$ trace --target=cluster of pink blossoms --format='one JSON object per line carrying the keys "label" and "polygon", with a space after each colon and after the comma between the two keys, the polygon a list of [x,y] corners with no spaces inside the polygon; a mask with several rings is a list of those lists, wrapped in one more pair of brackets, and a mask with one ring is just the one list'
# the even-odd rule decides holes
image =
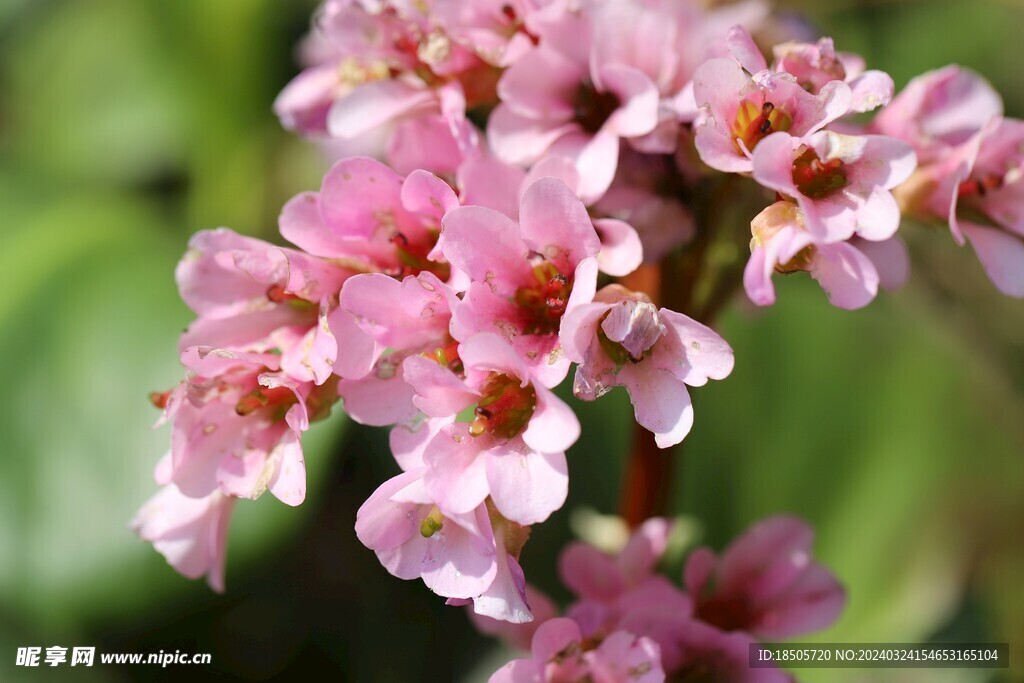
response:
{"label": "cluster of pink blossoms", "polygon": [[670,307],[675,292],[635,292],[637,268],[677,262],[691,240],[708,242],[723,226],[699,224],[697,207],[744,192],[763,208],[754,218],[742,286],[758,306],[774,303],[773,274],[808,271],[837,307],[856,309],[908,278],[907,252],[897,234],[903,214],[948,223],[957,241],[970,240],[994,283],[1009,295],[1024,294],[1024,123],[1003,118],[1000,99],[980,77],[953,66],[921,77],[896,96],[892,78],[780,19],[756,0],[707,9],[705,3],[677,0],[327,0],[302,51],[308,66],[279,96],[274,107],[284,126],[348,154],[329,168],[319,191],[299,194],[282,209],[279,232],[293,247],[276,246],[222,229],[196,234],[176,274],[182,297],[198,316],[179,341],[185,381],[152,399],[173,426],[170,451],[155,468],[161,491],[140,509],[133,526],[180,572],[222,590],[228,521],[235,501],[269,492],[290,506],[306,497],[301,435],[338,402],[357,423],[390,427],[390,446],[401,473],[381,485],[359,509],[355,532],[392,575],[423,582],[454,605],[471,603],[478,618],[531,625],[534,659],[513,661],[494,681],[657,680],[779,680],[779,672],[741,668],[751,637],[786,637],[829,624],[845,600],[832,575],[809,560],[810,531],[796,519],[772,519],[754,528],[718,560],[707,550],[689,558],[683,592],[652,572],[664,545],[665,521],[648,521],[616,560],[576,545],[562,559],[564,579],[581,599],[557,620],[548,601],[527,585],[519,562],[531,525],[543,522],[567,500],[570,449],[581,432],[574,410],[553,392],[574,367],[575,398],[591,402],[619,385],[629,393],[636,421],[662,449],[681,443],[694,424],[689,389],[730,375],[733,351],[707,324]]}
{"label": "cluster of pink blossoms", "polygon": [[482,631],[501,637],[511,646],[530,650],[532,658],[513,660],[490,677],[491,683],[531,683],[547,681],[606,681],[610,682],[719,681],[733,683],[783,683],[792,680],[777,668],[750,668],[749,647],[760,639],[779,641],[827,627],[838,617],[845,604],[845,592],[828,570],[811,559],[812,530],[799,519],[780,515],[760,521],[738,538],[719,556],[706,547],[693,550],[684,567],[682,589],[655,570],[667,546],[672,523],[653,517],[636,529],[618,553],[612,556],[582,542],[571,543],[562,553],[558,566],[562,579],[577,598],[559,617],[552,601],[531,586],[531,597],[538,606],[533,623],[516,625],[477,616],[474,620]]}

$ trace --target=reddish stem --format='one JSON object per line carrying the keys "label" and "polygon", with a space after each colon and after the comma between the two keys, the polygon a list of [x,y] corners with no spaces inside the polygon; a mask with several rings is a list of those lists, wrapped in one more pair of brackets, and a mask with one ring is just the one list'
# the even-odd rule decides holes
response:
{"label": "reddish stem", "polygon": [[[625,466],[620,501],[620,514],[633,529],[650,517],[667,512],[668,497],[672,478],[673,457],[656,446],[653,434],[634,423],[630,454]],[[646,293],[656,305],[660,305],[664,276],[661,265],[643,265],[630,275],[622,279],[622,284],[629,289]]]}

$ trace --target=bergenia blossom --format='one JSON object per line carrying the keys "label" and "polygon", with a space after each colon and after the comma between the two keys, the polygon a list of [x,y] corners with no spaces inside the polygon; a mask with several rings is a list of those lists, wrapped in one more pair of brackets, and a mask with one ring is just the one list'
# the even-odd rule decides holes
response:
{"label": "bergenia blossom", "polygon": [[764,186],[796,201],[802,211],[807,231],[818,241],[835,242],[848,239],[856,234],[866,239],[878,241],[893,237],[900,223],[900,210],[890,191],[908,178],[916,167],[916,158],[912,149],[901,141],[883,136],[854,136],[824,131],[801,138],[782,132],[768,136],[759,144],[752,157],[754,179]]}
{"label": "bergenia blossom", "polygon": [[[745,267],[744,285],[749,298],[757,305],[765,306],[773,304],[776,296],[772,278],[776,273],[788,274],[805,270],[819,283],[833,305],[850,310],[864,307],[875,298],[880,283],[885,281],[888,288],[899,288],[905,278],[904,248],[896,237],[878,243],[857,239],[832,243],[816,241],[806,227],[806,220],[801,209],[792,202],[782,201],[769,206],[752,221],[751,256]],[[890,276],[884,280],[880,272]]]}
{"label": "bergenia blossom", "polygon": [[453,316],[452,335],[461,342],[478,333],[497,333],[509,342],[529,365],[543,385],[556,386],[568,374],[569,362],[562,351],[558,337],[562,318],[576,307],[590,301],[596,289],[600,240],[585,207],[568,186],[554,178],[541,178],[529,186],[522,196],[518,224],[500,212],[480,206],[462,206],[445,214],[440,250],[448,262],[467,274],[471,282]]}
{"label": "bergenia blossom", "polygon": [[805,522],[792,516],[775,516],[757,523],[738,538],[719,556],[706,547],[691,553],[685,568],[685,584],[695,602],[697,618],[726,631],[744,631],[765,639],[784,639],[823,629],[837,619],[846,602],[845,592],[834,576],[811,556],[813,532]]}
{"label": "bergenia blossom", "polygon": [[711,379],[723,379],[731,372],[734,360],[731,348],[711,329],[679,313],[663,308],[659,309],[643,296],[613,285],[602,289],[594,298],[594,302],[580,307],[568,314],[563,324],[562,337],[566,355],[579,364],[574,382],[574,395],[585,400],[594,400],[616,386],[624,386],[629,393],[638,423],[655,434],[658,445],[664,448],[680,443],[693,424],[693,414],[687,386],[701,386]]}
{"label": "bergenia blossom", "polygon": [[577,624],[570,619],[558,618],[545,622],[535,633],[531,648],[532,658],[512,660],[489,678],[489,683],[546,683],[550,681],[563,681],[567,683],[618,683],[626,681],[641,683],[660,683],[665,680],[665,673],[661,666],[658,645],[648,638],[638,637],[625,631],[617,631],[609,635],[596,647],[588,647]]}
{"label": "bergenia blossom", "polygon": [[836,53],[833,39],[825,37],[819,40],[816,44],[791,42],[778,45],[773,48],[775,60],[773,67],[775,71],[789,73],[809,92],[818,95],[831,81],[842,81],[848,84],[852,93],[851,111],[859,113],[868,112],[888,105],[894,95],[894,84],[892,78],[882,71],[865,69],[864,60],[857,55],[846,53]]}
{"label": "bergenia blossom", "polygon": [[413,387],[415,405],[431,418],[452,418],[473,406],[473,421],[448,424],[424,449],[424,460],[430,468],[425,478],[426,490],[447,509],[464,512],[477,506],[490,496],[497,510],[506,518],[525,526],[543,521],[563,504],[567,493],[567,466],[564,452],[576,441],[581,429],[573,411],[542,384],[533,380],[530,368],[497,334],[479,334],[460,345],[459,353],[464,379],[427,357],[409,358],[404,365],[405,380]]}
{"label": "bergenia blossom", "polygon": [[[237,500],[267,496],[298,506],[308,491],[302,436],[340,402],[354,422],[387,428],[396,474],[373,490],[356,514],[355,535],[396,578],[421,581],[448,604],[467,606],[481,629],[532,651],[492,675],[494,683],[703,681],[782,683],[787,673],[748,667],[748,648],[760,638],[787,638],[830,626],[846,604],[846,593],[834,575],[811,557],[812,529],[797,517],[773,516],[753,526],[720,554],[700,548],[687,558],[682,585],[658,570],[673,528],[642,483],[673,457],[652,466],[651,450],[679,445],[694,425],[690,389],[731,375],[734,351],[711,325],[740,285],[758,306],[775,302],[774,275],[807,271],[837,307],[856,310],[908,278],[909,261],[902,237],[919,222],[947,225],[958,243],[970,242],[994,283],[1007,294],[1024,297],[1024,122],[1004,117],[1000,96],[977,74],[952,66],[917,77],[895,98],[892,78],[791,22],[776,20],[759,0],[712,8],[675,0],[325,0],[302,50],[304,67],[273,104],[284,127],[319,141],[329,157],[353,140],[389,162],[361,155],[337,159],[316,191],[301,192],[283,207],[278,221],[283,247],[221,229],[197,233],[175,273],[182,298],[197,316],[178,341],[183,381],[150,397],[170,427],[170,448],[154,469],[160,491],[141,507],[131,526],[180,572],[223,591],[228,522]],[[526,580],[531,527],[552,520],[570,497],[570,468],[599,476],[585,453],[571,454],[585,423],[557,392],[575,364],[572,394],[584,402],[624,386],[637,424],[623,493],[633,532],[614,552],[575,542],[562,553],[558,569],[574,601],[561,607]],[[741,275],[749,222],[750,256]]]}
{"label": "bergenia blossom", "polygon": [[808,136],[848,113],[853,105],[853,94],[845,82],[838,80],[828,82],[815,94],[808,93],[793,74],[769,70],[763,57],[749,37],[734,29],[732,36],[733,57],[707,60],[695,73],[693,90],[696,105],[705,108],[705,114],[696,124],[695,145],[704,163],[719,171],[734,173],[750,173],[753,169],[752,154],[764,139],[777,132],[787,132],[796,137]]}

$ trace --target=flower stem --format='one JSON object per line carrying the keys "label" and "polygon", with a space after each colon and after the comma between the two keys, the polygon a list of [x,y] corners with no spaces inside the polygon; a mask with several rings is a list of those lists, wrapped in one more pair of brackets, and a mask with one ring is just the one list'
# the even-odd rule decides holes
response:
{"label": "flower stem", "polygon": [[[655,304],[683,313],[709,326],[742,283],[742,260],[739,255],[745,251],[749,234],[747,213],[752,209],[730,200],[736,193],[735,181],[731,177],[702,193],[711,200],[694,207],[698,222],[702,226],[695,238],[681,253],[667,258],[660,264],[647,264],[622,280],[622,284],[632,290],[645,292]],[[636,528],[648,518],[669,514],[674,470],[682,456],[678,448],[669,453],[658,447],[652,433],[634,422],[630,454],[625,465],[619,506],[620,514],[631,528]],[[715,249],[726,256],[710,258]]]}

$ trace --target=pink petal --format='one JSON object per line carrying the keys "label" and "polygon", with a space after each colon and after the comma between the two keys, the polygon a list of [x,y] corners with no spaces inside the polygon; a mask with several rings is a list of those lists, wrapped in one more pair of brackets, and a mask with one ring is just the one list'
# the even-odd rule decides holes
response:
{"label": "pink petal", "polygon": [[768,68],[766,59],[748,32],[741,26],[733,26],[729,31],[726,38],[729,51],[732,55],[748,73],[755,74]]}
{"label": "pink petal", "polygon": [[456,267],[464,271],[475,281],[491,283],[492,288],[500,287],[505,283],[517,283],[528,282],[533,275],[527,263],[529,249],[520,235],[519,226],[502,213],[479,206],[463,206],[450,211],[445,217],[442,238],[445,257]]}
{"label": "pink petal", "polygon": [[580,435],[580,424],[573,410],[553,393],[542,386],[535,386],[537,405],[535,411],[522,435],[523,441],[531,448],[543,453],[558,453],[566,450],[573,445]]}
{"label": "pink petal", "polygon": [[431,90],[396,79],[390,79],[365,83],[356,87],[347,95],[337,100],[328,112],[327,127],[330,135],[344,139],[353,139],[365,134],[382,125],[416,109],[436,105],[436,94]]}
{"label": "pink petal", "polygon": [[898,236],[894,236],[886,240],[880,241],[872,241],[856,238],[850,241],[851,245],[866,256],[874,265],[879,277],[879,285],[888,290],[895,290],[900,288],[909,280],[910,270],[910,258],[906,246]]}
{"label": "pink petal", "polygon": [[669,535],[672,529],[672,523],[664,518],[652,518],[645,521],[640,527],[631,534],[626,546],[619,555],[619,563],[625,577],[630,583],[637,584],[651,574],[667,548]]}
{"label": "pink petal", "polygon": [[1015,297],[1024,297],[1024,240],[1000,231],[961,221],[961,226],[991,280],[1002,293]]}
{"label": "pink petal", "polygon": [[405,472],[423,466],[423,454],[430,441],[446,426],[453,422],[455,418],[428,418],[421,413],[417,414],[395,425],[389,433],[389,445],[393,456],[399,465]]}
{"label": "pink petal", "polygon": [[768,640],[783,640],[799,636],[826,628],[834,623],[839,617],[846,605],[846,593],[832,574],[821,565],[811,564],[803,572],[794,588],[781,596],[760,615],[757,623],[751,626],[750,630],[755,636]]}
{"label": "pink petal", "polygon": [[464,204],[482,206],[501,212],[514,221],[518,220],[520,189],[526,175],[522,169],[488,157],[481,156],[469,159],[460,165],[457,176]]}
{"label": "pink petal", "polygon": [[471,370],[484,374],[494,371],[511,375],[520,378],[524,387],[528,383],[530,376],[530,368],[508,343],[497,334],[489,333],[482,333],[473,336],[460,345],[460,356],[467,371]]}
{"label": "pink petal", "polygon": [[526,165],[535,161],[545,154],[557,140],[568,133],[579,129],[578,124],[547,120],[535,120],[518,115],[506,104],[502,103],[495,108],[488,119],[487,138],[489,145],[497,157],[508,163]]}
{"label": "pink petal", "polygon": [[562,347],[567,357],[572,361],[578,363],[583,363],[589,348],[595,339],[598,323],[602,315],[611,308],[611,304],[595,302],[581,305],[566,313],[561,322],[560,337]]}
{"label": "pink petal", "polygon": [[354,157],[337,162],[325,175],[320,196],[320,209],[324,222],[347,241],[370,240],[383,230],[403,229],[410,219],[401,206],[402,177],[380,162],[367,157]]}
{"label": "pink petal", "polygon": [[211,589],[223,593],[226,552],[226,537],[234,500],[216,492],[202,498],[185,497],[173,484],[165,487],[142,506],[130,524],[142,539],[153,543],[154,547],[176,571],[189,578],[197,578],[205,574]]}
{"label": "pink petal", "polygon": [[638,69],[620,64],[607,64],[599,68],[600,79],[605,90],[617,96],[620,102],[619,108],[614,111],[605,123],[602,129],[621,137],[638,137],[652,132],[659,121],[659,96],[658,89],[648,76]]}
{"label": "pink petal", "polygon": [[320,305],[317,326],[307,332],[301,343],[290,349],[286,350],[281,359],[282,368],[294,379],[305,382],[313,382],[318,385],[322,384],[331,376],[338,349],[337,342],[330,326],[328,317],[331,307],[331,300],[325,296]]}
{"label": "pink petal", "polygon": [[866,72],[849,82],[850,87],[853,95],[852,110],[856,112],[867,112],[888,105],[892,99],[895,89],[893,79],[887,74],[881,71],[872,70]]}
{"label": "pink petal", "polygon": [[749,528],[731,544],[722,555],[719,571],[719,590],[728,593],[740,590],[749,591],[756,589],[756,581],[765,567],[777,560],[789,564],[806,562],[815,535],[809,525],[798,517],[787,515],[777,515],[760,521]]}
{"label": "pink petal", "polygon": [[592,137],[581,133],[570,133],[565,135],[555,144],[551,146],[551,152],[572,158],[580,176],[578,195],[584,203],[591,204],[598,200],[612,183],[617,166],[619,153],[619,137],[607,130],[607,126]]}
{"label": "pink petal", "polygon": [[413,401],[414,405],[430,417],[444,418],[457,414],[475,402],[479,396],[448,368],[442,366],[434,360],[423,356],[410,356],[402,363],[402,371],[404,379],[412,388],[415,394]]}
{"label": "pink petal", "polygon": [[557,618],[550,620],[539,627],[534,637],[531,650],[534,662],[541,666],[556,658],[558,654],[574,643],[582,642],[582,635],[578,626],[573,620],[564,618]]}
{"label": "pink petal", "polygon": [[424,169],[436,174],[453,175],[463,160],[463,155],[446,119],[440,115],[425,114],[400,121],[389,135],[386,158],[391,166],[400,174],[408,174],[418,169]]}
{"label": "pink petal", "polygon": [[[502,75],[497,87],[499,99],[518,115],[536,119],[568,121],[574,116],[573,100],[585,76],[584,70],[556,51],[542,46],[525,54]],[[538,74],[544,74],[543,78],[538,78]]]}
{"label": "pink petal", "polygon": [[601,248],[600,241],[584,205],[571,189],[561,181],[553,178],[541,178],[529,186],[523,195],[520,207],[520,221],[522,238],[530,249],[540,254],[563,271],[573,269],[583,259],[597,254]]}
{"label": "pink petal", "polygon": [[701,598],[706,589],[709,588],[709,583],[713,577],[718,561],[716,554],[709,548],[703,546],[693,551],[687,559],[684,570],[684,585],[687,591],[697,599]]}
{"label": "pink petal", "polygon": [[737,151],[730,133],[718,127],[713,118],[709,118],[705,123],[696,125],[694,142],[702,162],[714,169],[728,173],[748,173],[752,171],[752,162],[748,157]]}
{"label": "pink petal", "polygon": [[473,600],[474,613],[513,624],[523,624],[534,620],[526,598],[527,587],[523,571],[516,559],[505,551],[503,533],[496,530],[495,535],[497,572],[494,580],[487,590]]}
{"label": "pink petal", "polygon": [[800,143],[799,139],[795,138],[784,132],[779,132],[770,135],[761,141],[754,150],[752,160],[754,177],[761,185],[794,198],[798,196],[799,192],[793,181],[793,171],[794,151]]}
{"label": "pink petal", "polygon": [[485,456],[487,480],[494,503],[503,516],[522,525],[530,525],[544,521],[564,504],[568,490],[567,464],[564,453],[541,453],[535,452],[514,441],[502,447],[492,448]]}
{"label": "pink petal", "polygon": [[321,212],[321,198],[318,192],[304,192],[295,196],[285,204],[279,217],[279,228],[282,236],[290,242],[311,254],[322,256],[340,256],[348,254],[347,245],[325,226]]}
{"label": "pink petal", "polygon": [[580,180],[579,173],[570,159],[562,156],[553,155],[545,157],[532,166],[525,178],[521,183],[523,190],[529,188],[535,181],[546,177],[555,178],[563,182],[574,194],[578,194],[578,189]]}
{"label": "pink petal", "polygon": [[336,97],[341,84],[338,69],[333,64],[306,69],[286,85],[273,103],[273,111],[279,118],[283,127],[300,133],[325,133],[328,112]]}
{"label": "pink petal", "polygon": [[[306,472],[301,444],[298,435],[293,430],[287,430],[283,436],[280,442],[269,455],[268,461],[273,463],[274,472],[267,486],[272,494],[287,505],[294,506],[300,505],[304,501],[306,492]],[[299,409],[299,406],[294,406],[289,412]]]}
{"label": "pink petal", "polygon": [[361,544],[372,550],[385,550],[403,544],[420,531],[414,516],[417,506],[413,503],[399,503],[393,500],[395,494],[423,476],[423,469],[417,469],[392,477],[380,485],[355,514],[355,534]]}
{"label": "pink petal", "polygon": [[626,591],[625,577],[621,569],[614,559],[591,546],[581,542],[575,542],[569,544],[561,553],[558,563],[559,576],[568,588],[579,597],[593,600],[608,601],[616,599]]}
{"label": "pink petal", "polygon": [[655,360],[661,368],[667,370],[680,380],[691,386],[703,386],[708,379],[721,380],[730,374],[734,365],[734,356],[733,351],[726,341],[712,329],[680,313],[664,308],[660,310],[661,319],[670,331],[659,345],[655,346]]}
{"label": "pink petal", "polygon": [[481,506],[476,513],[477,525],[481,531],[486,529],[485,538],[470,532],[458,524],[447,523],[429,539],[426,545],[428,551],[422,562],[422,575],[424,583],[434,592],[445,597],[470,598],[481,595],[493,582],[497,573],[494,542],[491,536],[486,510]]}
{"label": "pink petal", "polygon": [[622,277],[631,273],[643,263],[643,247],[638,232],[630,225],[620,220],[609,218],[602,218],[592,221],[600,239],[601,250],[597,256],[599,266],[602,272],[615,277]]}
{"label": "pink petal", "polygon": [[421,170],[415,170],[404,181],[401,191],[401,200],[405,210],[433,219],[439,225],[445,213],[459,205],[459,200],[455,193],[447,183],[431,173]]}
{"label": "pink petal", "polygon": [[752,252],[744,269],[743,282],[748,298],[757,306],[769,306],[774,304],[776,300],[776,295],[772,277],[775,268],[774,255],[769,253],[771,242],[767,245],[758,245]]}
{"label": "pink petal", "polygon": [[424,478],[425,489],[444,514],[467,514],[483,503],[489,493],[487,472],[485,468],[485,455],[479,442],[468,433],[465,423],[460,423],[443,429],[424,449],[424,461],[428,468]]}
{"label": "pink petal", "polygon": [[412,402],[414,394],[413,389],[403,380],[401,368],[395,368],[383,377],[378,376],[379,370],[359,380],[341,380],[338,385],[338,393],[344,400],[344,406],[346,414],[361,425],[382,426],[396,424],[417,412]]}
{"label": "pink petal", "polygon": [[327,316],[327,323],[335,343],[337,351],[332,366],[334,373],[346,379],[360,379],[368,375],[384,350],[357,322],[353,315],[346,309],[338,307]]}
{"label": "pink petal", "polygon": [[624,365],[618,376],[619,382],[628,389],[637,423],[655,434],[655,439],[659,448],[667,448],[681,442],[691,429],[693,421],[693,411],[686,385],[670,373],[660,369],[649,363],[641,363],[634,366]]}
{"label": "pink petal", "polygon": [[873,263],[857,249],[846,242],[819,246],[811,265],[810,273],[819,283],[828,296],[830,303],[840,308],[852,310],[864,307],[872,301],[877,293],[879,278]]}

